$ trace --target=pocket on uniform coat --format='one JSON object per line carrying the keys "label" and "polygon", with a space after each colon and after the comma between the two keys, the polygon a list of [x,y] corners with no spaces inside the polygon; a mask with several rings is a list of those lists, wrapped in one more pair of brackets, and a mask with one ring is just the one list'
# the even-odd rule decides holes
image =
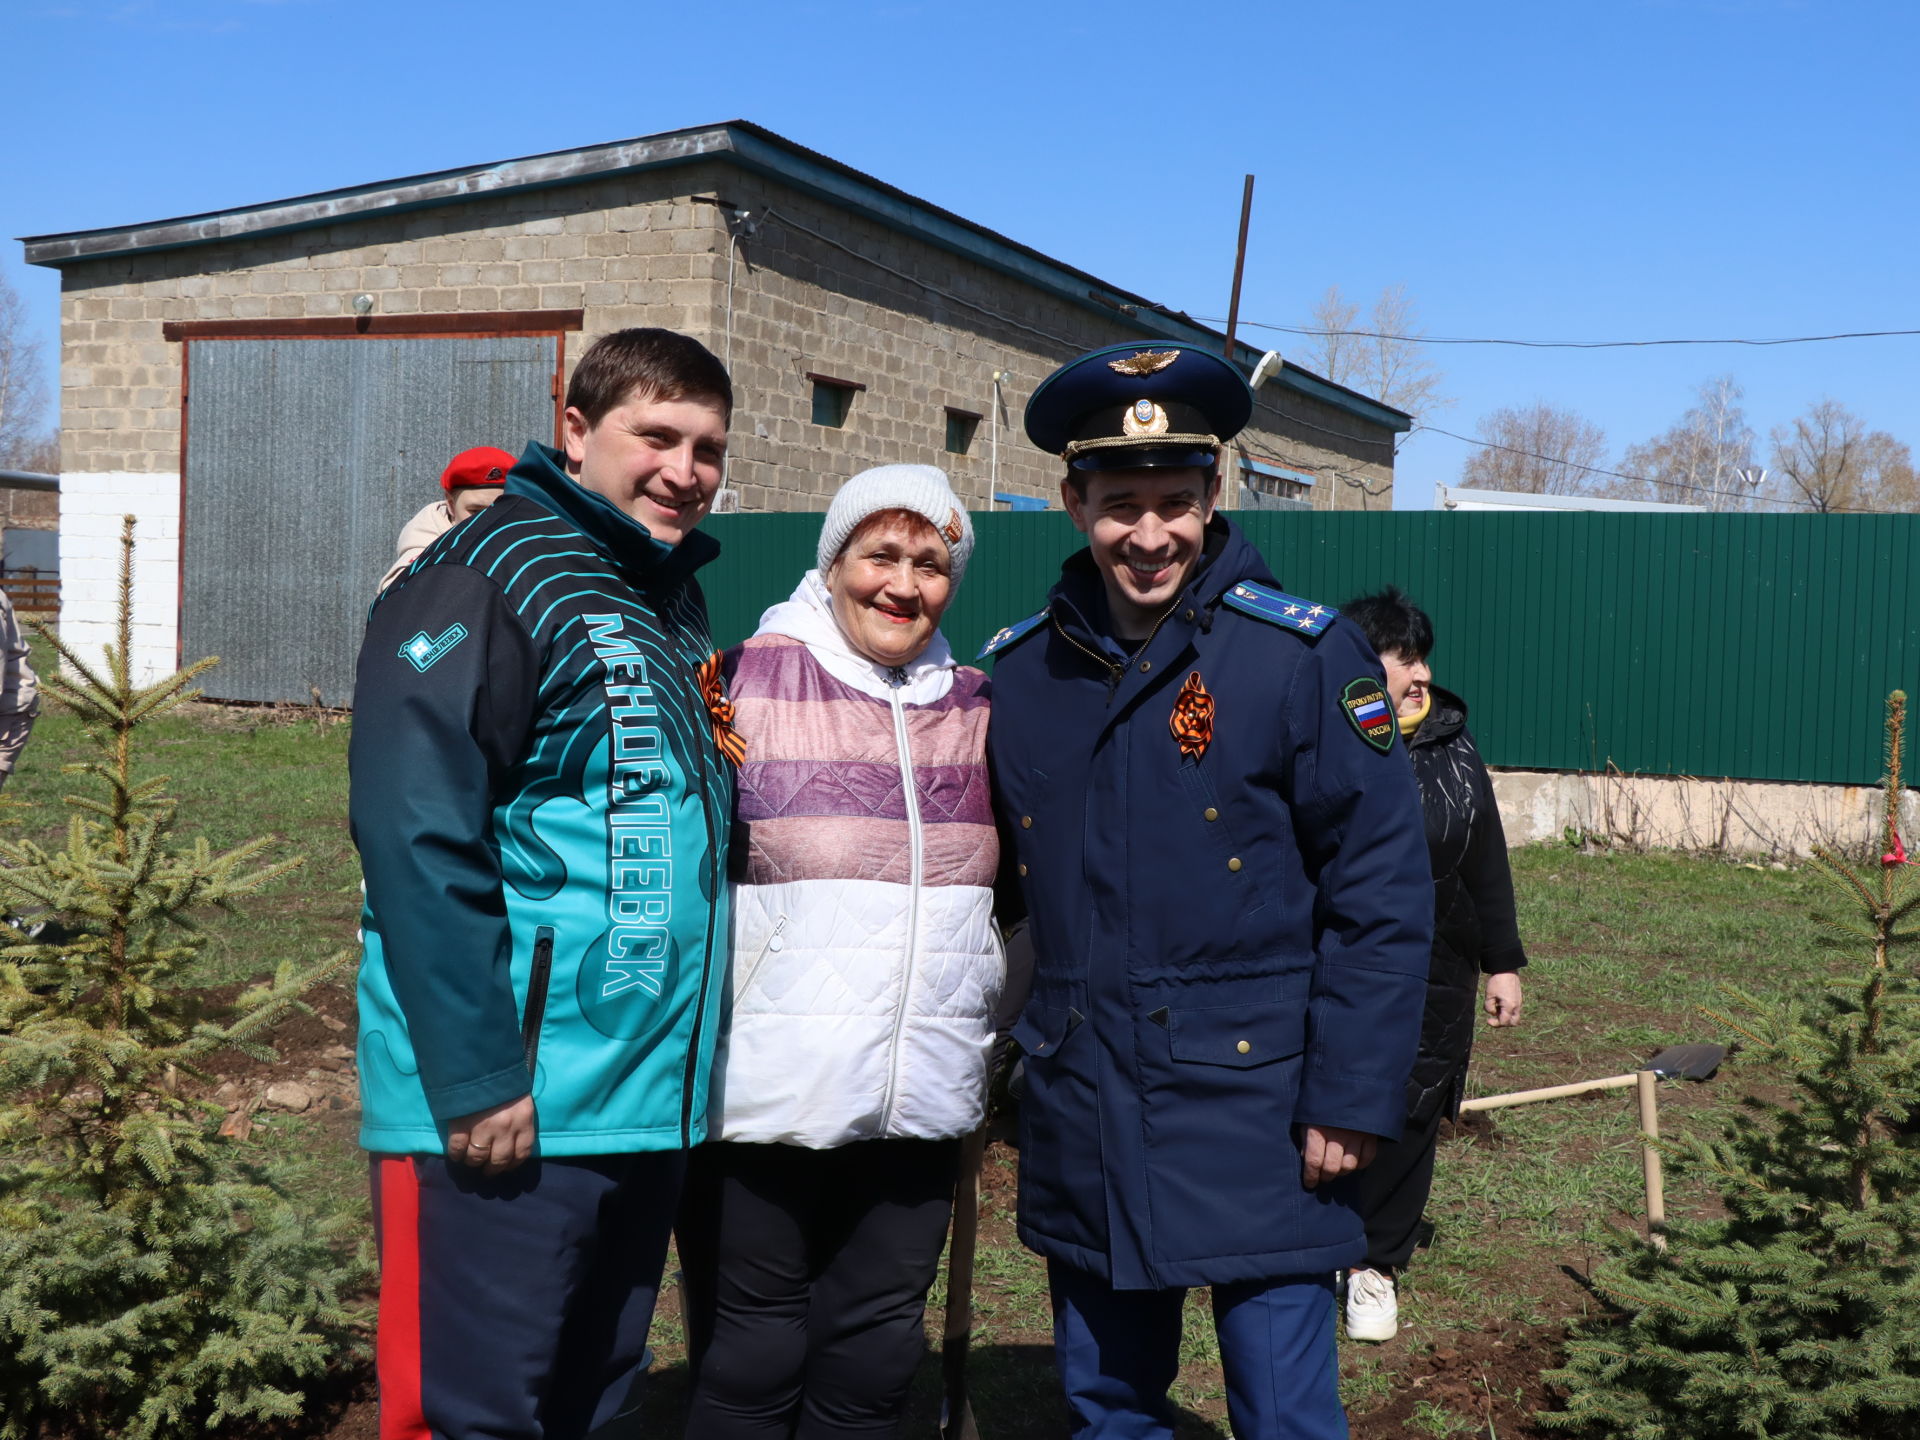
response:
{"label": "pocket on uniform coat", "polygon": [[1302,1000],[1166,1010],[1148,1017],[1167,1031],[1164,1051],[1153,1043],[1152,1032],[1143,1026],[1140,1049],[1146,1184],[1154,1222],[1150,1250],[1155,1261],[1175,1262],[1210,1257],[1278,1254],[1297,1248],[1305,1211],[1317,1202],[1303,1191],[1293,1122],[1307,1039],[1307,1004]]}
{"label": "pocket on uniform coat", "polygon": [[1019,1121],[1021,1159],[1019,1209],[1023,1222],[1049,1236],[1093,1250],[1106,1245],[1106,1214],[1101,1172],[1099,1088],[1095,1073],[1099,1049],[1074,1033],[1081,1028],[1083,1016],[1069,1007],[1030,1005],[1010,1033],[1023,1050]]}
{"label": "pocket on uniform coat", "polygon": [[1056,1055],[1067,1037],[1082,1019],[1080,1012],[1070,1007],[1037,1006],[1029,1005],[1009,1032],[1026,1056],[1046,1058]]}
{"label": "pocket on uniform coat", "polygon": [[1169,1010],[1166,1018],[1171,1057],[1179,1062],[1249,1069],[1302,1053],[1307,1044],[1307,1006],[1303,1003],[1273,1004]]}

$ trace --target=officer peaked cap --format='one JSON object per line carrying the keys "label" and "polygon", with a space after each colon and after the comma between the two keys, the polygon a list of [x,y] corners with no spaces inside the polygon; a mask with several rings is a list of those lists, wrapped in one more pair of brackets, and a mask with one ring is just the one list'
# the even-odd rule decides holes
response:
{"label": "officer peaked cap", "polygon": [[1044,379],[1027,404],[1025,422],[1028,438],[1042,450],[1064,457],[1073,469],[1094,470],[1151,467],[1212,467],[1222,446],[1238,434],[1252,416],[1253,393],[1236,367],[1210,351],[1164,341],[1144,341],[1104,347],[1071,360]]}

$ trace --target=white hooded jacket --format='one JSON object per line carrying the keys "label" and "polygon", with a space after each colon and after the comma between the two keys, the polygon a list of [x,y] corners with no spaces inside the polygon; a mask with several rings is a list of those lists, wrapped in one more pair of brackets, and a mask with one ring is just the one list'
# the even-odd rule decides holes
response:
{"label": "white hooded jacket", "polygon": [[818,573],[809,571],[790,600],[767,610],[754,637],[724,658],[737,730],[745,742],[736,821],[730,1020],[715,1061],[709,1133],[716,1139],[828,1148],[870,1138],[944,1138],[967,1134],[983,1120],[988,1060],[1005,973],[1004,952],[990,913],[998,850],[984,760],[989,681],[979,670],[957,666],[938,632],[920,658],[896,671],[873,663],[847,646]]}

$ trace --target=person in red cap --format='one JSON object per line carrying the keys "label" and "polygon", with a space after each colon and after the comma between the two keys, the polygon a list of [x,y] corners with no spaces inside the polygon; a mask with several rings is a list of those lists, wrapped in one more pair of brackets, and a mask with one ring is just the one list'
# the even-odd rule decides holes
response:
{"label": "person in red cap", "polygon": [[516,459],[503,449],[483,445],[460,452],[446,467],[440,481],[445,497],[422,508],[408,522],[398,537],[395,561],[379,582],[378,590],[384,592],[439,535],[495,502]]}

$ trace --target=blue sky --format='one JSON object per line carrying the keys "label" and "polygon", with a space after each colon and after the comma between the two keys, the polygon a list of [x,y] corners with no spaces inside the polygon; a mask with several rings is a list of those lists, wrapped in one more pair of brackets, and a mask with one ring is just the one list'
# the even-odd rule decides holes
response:
{"label": "blue sky", "polygon": [[[8,0],[1,23],[14,137],[0,152],[0,235],[16,236],[149,220],[741,116],[1110,280],[1198,316],[1225,315],[1242,174],[1258,177],[1242,319],[1300,324],[1329,282],[1359,299],[1403,283],[1431,334],[1562,339],[1783,335],[1920,327],[1914,159],[1920,5],[1859,0],[1455,0],[1361,4],[921,3],[523,4],[324,0]],[[1920,337],[1781,347],[1579,351],[1438,347],[1452,404],[1434,422],[1470,434],[1490,408],[1541,398],[1577,409],[1606,430],[1612,456],[1672,424],[1704,378],[1731,371],[1761,434],[1828,394],[1919,447]],[[1468,447],[1427,433],[1401,451],[1399,502],[1430,504],[1433,482],[1455,480]],[[28,300],[52,358],[57,281],[5,243],[0,268]]]}

